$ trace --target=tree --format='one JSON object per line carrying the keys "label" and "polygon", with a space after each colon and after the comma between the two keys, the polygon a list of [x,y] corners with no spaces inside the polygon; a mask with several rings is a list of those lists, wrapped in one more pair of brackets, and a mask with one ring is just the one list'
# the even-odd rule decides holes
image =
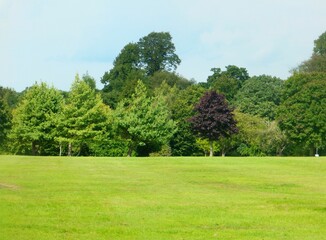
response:
{"label": "tree", "polygon": [[164,70],[167,71],[175,70],[181,61],[175,51],[176,50],[171,37],[170,33],[166,32],[153,32],[139,40],[138,44],[140,51],[140,61],[142,68],[146,71],[147,75],[152,76],[155,72]]}
{"label": "tree", "polygon": [[52,123],[52,120],[57,113],[61,110],[62,96],[59,91],[52,87],[50,89],[45,83],[37,84],[37,83],[27,90],[22,100],[18,106],[13,112],[13,124],[11,132],[9,136],[11,140],[14,153],[38,155],[51,155],[55,148],[54,140],[51,134],[54,127]]}
{"label": "tree", "polygon": [[101,82],[105,85],[103,89],[104,100],[106,104],[110,105],[112,108],[116,108],[117,103],[126,97],[130,97],[133,92],[136,85],[137,79],[145,79],[145,73],[140,67],[140,52],[138,44],[134,43],[129,43],[124,47],[114,61],[113,67],[109,72],[105,72],[101,80]]}
{"label": "tree", "polygon": [[272,122],[266,119],[237,111],[235,111],[235,117],[239,131],[235,139],[237,147],[237,151],[240,155],[245,156],[254,156],[277,155],[281,155],[287,144],[287,140],[283,132],[279,128],[275,121]]}
{"label": "tree", "polygon": [[280,127],[285,133],[291,142],[300,148],[301,152],[298,154],[303,154],[312,153],[315,148],[326,148],[326,73],[302,73],[300,74],[295,74],[286,81],[284,85],[284,89],[282,93],[282,102],[278,111],[278,119]]}
{"label": "tree", "polygon": [[326,72],[326,32],[325,32],[319,36],[319,38],[314,41],[314,45],[313,52],[312,56],[307,60],[301,63],[298,67],[293,70],[292,71],[292,72],[297,73],[301,73],[322,72]]}
{"label": "tree", "polygon": [[318,39],[314,41],[314,46],[313,53],[316,55],[326,55],[326,32],[324,32],[324,33],[320,35]]}
{"label": "tree", "polygon": [[249,79],[249,75],[246,69],[244,68],[240,68],[236,66],[232,65],[227,65],[225,71],[221,71],[221,69],[219,68],[213,68],[210,70],[214,73],[212,75],[208,77],[207,82],[210,88],[211,88],[225,95],[225,96],[228,101],[232,101],[235,95],[247,79]]}
{"label": "tree", "polygon": [[277,107],[280,103],[281,89],[282,89],[283,81],[278,78],[265,75],[255,76],[247,80],[239,91],[235,97],[235,105],[241,112],[250,114],[265,118],[272,120],[275,118],[275,112]]}
{"label": "tree", "polygon": [[[171,35],[167,32],[153,32],[142,38],[136,43],[130,43],[125,46],[115,60],[113,64],[113,68],[108,72],[105,72],[101,80],[101,82],[105,85],[103,89],[103,97],[105,102],[112,107],[115,108],[118,102],[124,98],[129,97],[132,95],[138,80],[142,80],[145,84],[148,80],[148,77],[153,76],[157,71],[168,72],[176,69],[181,61],[175,52],[175,47],[172,41]],[[147,86],[152,87],[152,83],[148,83]]]}
{"label": "tree", "polygon": [[103,135],[108,124],[108,117],[110,113],[110,108],[103,103],[101,98],[89,84],[87,81],[81,80],[77,74],[71,88],[67,101],[67,103],[64,107],[62,112],[58,116],[56,120],[56,140],[59,144],[61,149],[63,144],[68,144],[68,148],[67,155],[70,156],[73,154],[73,146],[76,146],[77,151],[76,152],[77,155],[89,155],[89,145],[95,141]]}
{"label": "tree", "polygon": [[11,127],[11,123],[12,117],[9,108],[5,102],[1,97],[0,99],[0,150],[4,149],[3,148],[3,144],[5,141],[7,137],[7,135]]}
{"label": "tree", "polygon": [[200,147],[197,143],[197,138],[191,129],[191,125],[188,119],[194,115],[194,105],[199,102],[199,100],[206,90],[198,85],[192,85],[187,88],[183,90],[179,90],[173,93],[173,101],[171,101],[170,108],[172,112],[172,119],[177,123],[177,129],[174,134],[170,142],[171,147],[172,151],[172,155],[177,156],[184,156],[197,155],[201,152]]}
{"label": "tree", "polygon": [[155,97],[148,97],[146,86],[139,80],[134,93],[130,99],[122,100],[118,105],[114,115],[115,125],[122,138],[128,142],[129,147],[127,155],[131,156],[134,150],[137,146],[156,143],[162,145],[168,142],[172,136],[176,128],[176,125],[170,117],[170,113],[163,97],[159,95]]}
{"label": "tree", "polygon": [[219,140],[222,137],[227,137],[237,132],[236,121],[234,120],[232,112],[227,103],[224,96],[213,91],[208,91],[200,100],[199,104],[195,106],[196,115],[189,119],[192,125],[192,127],[195,133],[199,134],[200,137],[208,139],[210,142],[210,156],[213,156],[213,141]]}

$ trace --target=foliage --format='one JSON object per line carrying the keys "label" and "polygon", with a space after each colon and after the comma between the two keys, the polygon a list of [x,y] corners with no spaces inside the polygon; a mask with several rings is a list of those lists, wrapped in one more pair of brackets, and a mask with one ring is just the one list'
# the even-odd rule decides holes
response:
{"label": "foliage", "polygon": [[295,73],[303,73],[322,72],[326,72],[326,32],[325,32],[319,36],[319,38],[314,41],[314,47],[312,56],[307,60],[301,63],[298,67],[293,70],[291,70]]}
{"label": "foliage", "polygon": [[275,118],[275,112],[277,107],[280,103],[280,98],[283,81],[278,78],[265,75],[255,76],[249,79],[244,83],[242,87],[238,92],[235,98],[236,99],[235,104],[240,111],[244,113],[247,113],[272,120]]}
{"label": "foliage", "polygon": [[[153,32],[142,38],[136,43],[129,43],[124,47],[114,61],[112,69],[104,74],[101,81],[105,85],[103,91],[103,96],[105,103],[109,104],[112,108],[116,107],[118,102],[125,98],[129,98],[134,92],[138,80],[143,80],[144,83],[149,81],[147,77],[152,76],[154,81],[153,83],[149,82],[147,85],[152,88],[161,84],[165,80],[169,82],[170,79],[181,84],[187,84],[185,80],[175,74],[168,74],[169,71],[175,70],[181,61],[175,52],[175,47],[172,41],[171,35],[167,32]],[[157,72],[162,72],[162,73],[155,76],[153,76]]]}
{"label": "foliage", "polygon": [[139,40],[138,44],[140,52],[140,64],[145,71],[147,75],[152,76],[155,72],[160,71],[170,71],[175,70],[181,61],[175,51],[176,50],[171,37],[170,33],[166,32],[153,32]]}
{"label": "foliage", "polygon": [[198,85],[192,85],[187,88],[183,90],[178,91],[173,94],[174,96],[170,102],[170,108],[172,112],[172,119],[177,123],[177,129],[174,134],[170,142],[171,147],[173,156],[184,156],[197,155],[202,152],[197,144],[196,137],[191,129],[191,125],[188,119],[194,115],[194,105],[198,103],[199,100],[206,90]]}
{"label": "foliage", "polygon": [[326,53],[326,32],[325,32],[319,36],[319,38],[314,41],[314,46],[313,53],[316,55],[321,55],[319,56],[324,55],[325,57]]}
{"label": "foliage", "polygon": [[144,79],[145,75],[143,70],[140,69],[140,57],[139,48],[137,44],[133,43],[129,43],[124,47],[114,61],[113,67],[109,72],[105,72],[101,80],[102,83],[105,84],[103,91],[104,102],[109,105],[113,108],[115,108],[118,102],[127,97],[130,97],[133,92],[136,83],[138,79]]}
{"label": "foliage", "polygon": [[199,134],[200,137],[205,138],[209,140],[211,145],[210,156],[212,156],[213,152],[212,145],[213,141],[219,140],[222,137],[227,137],[237,132],[236,121],[234,120],[232,112],[225,100],[224,96],[213,91],[208,91],[200,100],[199,104],[195,106],[196,115],[189,119],[192,125],[192,128],[194,132]]}
{"label": "foliage", "polygon": [[[56,120],[57,125],[56,134],[57,135],[56,139],[60,146],[68,143],[68,155],[72,155],[73,151],[72,146],[75,144],[76,148],[75,154],[79,155],[83,155],[82,149],[88,149],[91,143],[97,140],[96,138],[104,134],[105,131],[108,124],[108,117],[110,113],[110,109],[103,103],[99,94],[96,94],[95,89],[90,87],[87,81],[80,80],[77,74],[74,82],[73,82],[70,93],[67,100],[67,104],[65,105],[63,110]],[[89,152],[84,154],[89,155]]]}
{"label": "foliage", "polygon": [[245,156],[254,156],[277,155],[282,155],[284,150],[287,145],[287,140],[283,132],[279,128],[276,122],[271,122],[265,119],[255,116],[237,111],[235,111],[235,117],[239,131],[235,138],[236,144],[233,143],[233,146],[238,145],[237,150],[240,155]]}
{"label": "foliage", "polygon": [[57,113],[61,110],[62,96],[59,91],[53,88],[49,88],[45,83],[37,84],[37,83],[27,90],[20,103],[13,113],[13,123],[12,130],[10,134],[10,138],[12,143],[13,152],[21,154],[45,155],[51,155],[55,149],[54,139],[51,133],[53,128],[52,120]]}
{"label": "foliage", "polygon": [[288,138],[292,141],[296,143],[308,152],[318,147],[321,148],[325,148],[326,144],[326,126],[325,122],[326,116],[326,73],[316,73],[306,74],[301,74],[296,74],[288,79],[285,83],[282,95],[283,100],[278,112],[278,118],[281,129],[284,130]]}
{"label": "foliage", "polygon": [[160,95],[153,97],[148,97],[146,86],[139,80],[135,92],[129,100],[121,101],[115,111],[115,118],[114,118],[116,127],[122,138],[124,138],[129,145],[128,156],[131,156],[134,149],[138,146],[153,143],[166,144],[170,139],[176,128],[174,121],[170,119],[170,113],[163,97]]}
{"label": "foliage", "polygon": [[165,71],[157,71],[150,77],[147,80],[148,83],[146,85],[148,86],[148,90],[153,92],[156,88],[158,88],[165,82],[168,86],[173,87],[175,86],[178,89],[182,90],[194,84],[194,82],[187,79],[175,73],[173,73]]}
{"label": "foliage", "polygon": [[208,85],[219,93],[224,94],[226,98],[228,101],[232,101],[234,97],[243,84],[248,78],[249,80],[249,75],[246,69],[244,68],[240,68],[236,66],[232,65],[227,65],[225,71],[221,71],[221,69],[219,68],[213,68],[210,70],[214,73],[212,75],[208,77],[207,82]]}
{"label": "foliage", "polygon": [[12,117],[9,108],[5,102],[4,99],[0,98],[0,153],[3,149],[4,151],[4,143],[6,142],[7,136],[8,133],[11,127],[11,123]]}

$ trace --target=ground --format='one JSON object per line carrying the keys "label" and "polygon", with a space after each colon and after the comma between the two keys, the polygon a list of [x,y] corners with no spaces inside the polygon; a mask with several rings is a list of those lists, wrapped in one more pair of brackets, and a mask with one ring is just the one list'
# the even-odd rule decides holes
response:
{"label": "ground", "polygon": [[274,157],[256,158],[223,158],[219,157],[209,158],[90,158],[0,156],[0,240],[58,239],[217,239],[260,239],[319,240],[326,239],[326,158],[303,157],[279,158]]}

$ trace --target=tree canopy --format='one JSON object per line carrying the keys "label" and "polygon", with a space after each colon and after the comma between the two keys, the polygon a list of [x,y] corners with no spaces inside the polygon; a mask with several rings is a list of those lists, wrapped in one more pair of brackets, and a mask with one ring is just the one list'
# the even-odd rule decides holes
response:
{"label": "tree canopy", "polygon": [[323,148],[326,144],[326,126],[325,122],[326,116],[326,73],[303,73],[301,74],[296,74],[287,80],[284,85],[284,90],[282,96],[282,100],[278,113],[278,119],[281,129],[284,130],[289,139],[304,151],[313,151],[314,148]]}
{"label": "tree canopy", "polygon": [[281,92],[283,81],[278,78],[265,75],[255,76],[247,80],[239,91],[235,97],[235,104],[241,112],[259,116],[265,118],[272,120],[275,118],[275,112],[277,107],[280,103]]}
{"label": "tree canopy", "polygon": [[200,137],[210,140],[211,149],[210,147],[210,156],[213,156],[213,141],[217,141],[222,137],[226,137],[237,132],[236,122],[234,119],[231,109],[229,108],[224,96],[219,94],[215,91],[208,91],[200,100],[198,104],[195,107],[196,115],[189,119],[192,125],[194,132],[198,133]]}

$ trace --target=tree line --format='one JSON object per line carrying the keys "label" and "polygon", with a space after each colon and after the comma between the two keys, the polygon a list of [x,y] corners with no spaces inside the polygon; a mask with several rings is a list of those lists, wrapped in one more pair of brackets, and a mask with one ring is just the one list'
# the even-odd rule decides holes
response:
{"label": "tree line", "polygon": [[291,155],[313,155],[317,149],[320,155],[326,153],[326,32],[315,40],[312,56],[291,71],[292,75],[286,80],[266,75],[250,76],[246,68],[228,64],[225,69],[214,68],[204,84],[184,78],[175,72],[181,61],[176,52],[171,35],[167,32],[152,32],[135,43],[128,43],[115,59],[112,69],[104,73],[101,81],[104,85],[104,89],[98,90],[94,78],[87,74],[80,77],[77,73],[69,92],[61,91],[42,82],[27,88],[20,94],[11,89],[0,87],[0,152],[8,154],[40,155],[97,156],[197,156],[211,154],[242,156]]}

